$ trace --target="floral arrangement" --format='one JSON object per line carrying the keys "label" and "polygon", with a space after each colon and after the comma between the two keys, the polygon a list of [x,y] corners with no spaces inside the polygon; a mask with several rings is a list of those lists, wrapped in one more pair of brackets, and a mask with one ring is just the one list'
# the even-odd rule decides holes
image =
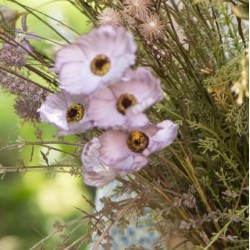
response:
{"label": "floral arrangement", "polygon": [[[15,106],[16,113],[26,122],[46,122],[57,128],[57,143],[67,145],[66,136],[77,134],[77,143],[70,143],[75,149],[75,155],[65,153],[64,159],[60,159],[60,168],[74,175],[83,177],[85,184],[100,188],[115,179],[119,182],[112,194],[101,199],[103,207],[97,211],[92,201],[85,200],[93,206],[93,213],[87,215],[84,211],[82,220],[89,225],[88,232],[78,239],[64,238],[60,243],[60,249],[81,249],[84,244],[93,242],[92,249],[113,249],[111,228],[118,227],[125,230],[131,222],[147,214],[152,222],[149,228],[158,232],[160,236],[152,249],[247,249],[248,245],[248,91],[248,27],[244,19],[248,19],[248,1],[205,1],[121,0],[69,0],[75,9],[88,18],[92,26],[88,33],[77,34],[73,42],[43,20],[44,14],[17,1],[11,0],[25,11],[20,13],[0,5],[0,37],[2,44],[0,51],[0,85],[6,90],[16,95]],[[36,32],[29,30],[26,19],[33,16],[47,25],[58,37],[59,41],[52,41],[59,46],[53,54],[40,50],[38,45],[42,40],[51,41],[50,37],[43,38]],[[2,150],[21,149],[31,144],[22,139],[14,145],[3,146]],[[36,131],[37,140],[32,146],[50,145],[42,136],[42,131]],[[56,233],[63,234],[68,225],[56,225]],[[15,170],[29,169],[24,160]],[[52,18],[66,29],[75,31],[72,27]],[[15,23],[21,18],[22,29],[15,29]],[[145,249],[134,244],[127,249]],[[9,172],[8,167],[2,167],[1,174]],[[49,154],[43,156],[47,164],[50,160]],[[76,167],[67,163],[77,162]],[[50,238],[46,237],[37,246]],[[130,195],[122,200],[124,194]]]}

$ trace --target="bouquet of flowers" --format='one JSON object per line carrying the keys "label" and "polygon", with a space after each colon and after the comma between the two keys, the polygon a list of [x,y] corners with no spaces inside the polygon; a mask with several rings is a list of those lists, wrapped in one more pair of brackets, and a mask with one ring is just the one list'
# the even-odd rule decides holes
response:
{"label": "bouquet of flowers", "polygon": [[[72,41],[43,18],[47,15],[15,0],[11,0],[25,11],[20,13],[0,5],[0,37],[2,44],[0,51],[0,85],[6,90],[16,95],[15,111],[26,122],[46,122],[57,128],[58,144],[69,144],[63,139],[69,135],[77,135],[74,158],[70,153],[60,160],[62,169],[70,162],[78,161],[78,166],[69,170],[71,174],[81,176],[86,185],[97,187],[97,194],[114,182],[112,191],[97,197],[97,202],[102,203],[99,209],[91,201],[85,200],[93,206],[93,214],[85,213],[81,220],[89,225],[88,231],[76,240],[68,238],[60,242],[61,249],[81,249],[82,245],[92,242],[91,249],[141,249],[246,249],[248,245],[248,59],[248,27],[244,19],[248,19],[248,1],[234,1],[119,0],[69,0],[69,4],[86,16],[91,27],[90,31],[76,36]],[[148,247],[135,240],[123,247],[116,246],[114,228],[122,229],[125,236],[132,222],[147,221],[147,231],[157,232],[157,236],[152,245]],[[58,46],[51,45],[52,38],[39,36],[39,31],[29,30],[27,23],[30,15],[49,26],[59,39],[52,42]],[[36,135],[39,140],[35,145],[47,145],[39,130]],[[20,140],[14,146],[21,149],[28,145],[25,140]],[[74,28],[52,18],[66,29],[74,32]],[[44,39],[49,47],[43,50],[39,46]],[[15,29],[15,23],[21,19],[22,29]],[[24,163],[16,169],[30,169]],[[64,226],[58,225],[57,232],[62,233]],[[134,223],[135,231],[139,230],[138,223]],[[48,162],[50,155],[42,155]],[[12,149],[4,146],[1,150]],[[8,166],[2,172],[8,172]]]}

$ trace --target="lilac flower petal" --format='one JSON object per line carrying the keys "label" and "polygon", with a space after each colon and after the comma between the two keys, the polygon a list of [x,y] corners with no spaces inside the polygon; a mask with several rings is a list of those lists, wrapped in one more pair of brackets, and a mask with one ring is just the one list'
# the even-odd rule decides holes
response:
{"label": "lilac flower petal", "polygon": [[99,155],[100,142],[98,138],[96,137],[93,138],[93,139],[86,144],[85,145],[82,152],[81,159],[82,162],[86,171],[91,172],[93,172],[95,167],[95,166],[100,164]]}
{"label": "lilac flower petal", "polygon": [[134,124],[138,126],[144,124],[148,121],[146,117],[147,116],[138,116],[139,119],[135,118],[135,116],[131,117],[131,120],[133,117],[133,121],[128,121],[129,124],[126,124],[126,121],[128,118],[119,112],[118,112],[116,104],[117,101],[111,89],[106,87],[94,92],[94,94],[90,95],[89,99],[88,114],[89,119],[93,121],[94,125],[100,128],[106,129],[112,127],[127,127],[124,125],[133,126],[133,123]]}
{"label": "lilac flower petal", "polygon": [[131,109],[129,109],[128,111],[127,109],[126,116],[127,120],[125,125],[127,125],[124,127],[137,128],[138,128],[146,126],[148,123],[149,125],[149,120],[147,116],[143,113],[141,113],[135,114],[131,112]]}
{"label": "lilac flower petal", "polygon": [[100,160],[99,159],[99,150],[100,144],[99,139],[95,137],[89,142],[84,146],[81,158],[83,166],[82,167],[82,173],[84,180],[84,181],[87,185],[94,186],[101,186],[105,184],[106,184],[114,179],[116,175],[116,173],[113,169],[106,165],[102,164]]}
{"label": "lilac flower petal", "polygon": [[133,166],[133,171],[139,171],[140,169],[148,164],[148,158],[143,155],[139,154],[137,155],[135,155]]}
{"label": "lilac flower petal", "polygon": [[[150,72],[143,68],[139,68],[139,69],[135,71],[131,71],[127,81],[120,81],[113,85],[106,88],[103,88],[95,92],[90,97],[90,101],[88,110],[88,114],[90,118],[94,123],[97,127],[105,129],[113,127],[114,128],[126,128],[133,127],[131,128],[141,127],[147,125],[149,122],[148,118],[143,113],[143,111],[150,107],[153,104],[161,100],[163,96],[163,92],[159,80],[155,79]],[[118,110],[117,106],[117,102],[121,96],[123,96],[130,95],[134,98],[136,103],[128,107],[123,110]],[[106,114],[110,114],[107,116]]]}
{"label": "lilac flower petal", "polygon": [[90,100],[88,110],[88,116],[91,121],[93,121],[94,126],[105,129],[116,126],[120,126],[124,124],[125,120],[124,116],[117,112],[115,102],[113,101],[105,101],[98,99],[94,99],[92,100],[94,101]]}
{"label": "lilac flower petal", "polygon": [[67,112],[63,111],[67,109],[65,102],[63,101],[62,94],[57,94],[59,95],[51,95],[46,98],[46,100],[38,110],[39,114],[40,112],[40,117],[41,121],[48,122],[49,122],[58,128],[64,130],[68,130],[68,126],[65,119],[64,118]]}
{"label": "lilac flower petal", "polygon": [[82,68],[82,63],[78,62],[72,62],[70,63],[64,64],[60,75],[60,81],[64,84],[59,86],[62,90],[63,89],[69,93],[74,95],[81,93],[85,93],[83,94],[87,95],[91,93],[99,87],[100,83],[99,79],[92,74],[89,69],[84,70],[83,66]]}
{"label": "lilac flower petal", "polygon": [[177,136],[178,125],[173,122],[169,120],[165,120],[156,125],[160,130],[151,138],[147,153],[146,151],[145,153],[144,151],[144,155],[149,155],[150,153],[159,151],[171,144],[176,138]]}
{"label": "lilac flower petal", "polygon": [[110,182],[115,178],[116,174],[113,172],[108,172],[110,171],[105,172],[103,169],[103,172],[99,173],[100,172],[89,172],[83,171],[83,177],[85,184],[89,185],[90,186],[94,186],[99,187],[104,185]]}
{"label": "lilac flower petal", "polygon": [[163,91],[161,85],[160,80],[155,78],[149,71],[142,67],[140,67],[133,71],[129,69],[123,78],[123,81],[117,84],[110,87],[114,93],[117,97],[125,93],[132,94],[137,98],[137,104],[131,107],[132,112],[136,114],[142,112],[148,108],[155,103],[161,101],[163,98]]}
{"label": "lilac flower petal", "polygon": [[73,44],[63,47],[63,48],[57,52],[56,60],[56,64],[55,66],[58,72],[60,72],[65,64],[70,64],[68,63],[75,62],[84,63],[87,59],[87,58],[83,52],[80,48],[80,47],[74,44]]}
{"label": "lilac flower petal", "polygon": [[106,164],[110,166],[115,165],[120,161],[126,160],[130,155],[130,151],[128,147],[127,146],[127,135],[125,132],[113,130],[109,130],[104,132],[102,136],[100,138],[100,145],[101,143],[100,150],[100,160]]}

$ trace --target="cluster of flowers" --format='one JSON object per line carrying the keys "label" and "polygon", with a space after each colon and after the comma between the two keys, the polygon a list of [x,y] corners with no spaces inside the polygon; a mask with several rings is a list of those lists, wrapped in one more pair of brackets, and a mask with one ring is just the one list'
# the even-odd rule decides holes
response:
{"label": "cluster of flowers", "polygon": [[84,182],[89,185],[96,186],[101,186],[113,180],[118,175],[122,176],[140,169],[148,163],[148,155],[154,152],[159,151],[173,142],[177,135],[177,125],[168,119],[157,124],[152,124],[144,113],[147,108],[163,99],[163,92],[160,81],[153,76],[147,69],[140,67],[135,70],[128,68],[135,63],[136,55],[136,45],[131,34],[122,27],[111,25],[104,25],[94,29],[87,34],[82,36],[74,43],[66,46],[57,52],[55,64],[55,70],[59,76],[61,92],[48,96],[39,109],[41,120],[51,123],[59,129],[59,135],[82,133],[94,127],[105,130],[99,138],[95,137],[84,146],[81,158]]}

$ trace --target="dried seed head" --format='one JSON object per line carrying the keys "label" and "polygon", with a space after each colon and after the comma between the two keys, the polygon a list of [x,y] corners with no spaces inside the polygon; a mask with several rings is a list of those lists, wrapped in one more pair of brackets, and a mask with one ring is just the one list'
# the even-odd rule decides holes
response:
{"label": "dried seed head", "polygon": [[25,98],[29,98],[31,95],[34,100],[36,100],[43,101],[46,97],[48,94],[48,92],[40,87],[33,84],[32,83],[18,77],[7,72],[3,70],[0,70],[0,77],[1,81],[0,82],[0,86],[7,90],[11,93]]}
{"label": "dried seed head", "polygon": [[147,17],[144,23],[139,26],[139,29],[142,35],[147,39],[151,41],[156,38],[158,38],[162,36],[165,28],[163,21],[161,21],[159,16],[155,14]]}
{"label": "dried seed head", "polygon": [[5,44],[0,50],[0,61],[8,66],[14,66],[18,68],[19,68],[25,65],[27,61],[27,51],[25,51],[22,47],[16,46],[9,44]]}
{"label": "dried seed head", "polygon": [[145,19],[146,16],[148,16],[150,10],[149,9],[150,4],[151,6],[150,0],[126,0],[124,3],[125,7],[124,11],[128,13],[127,14],[135,18],[141,19],[141,20]]}
{"label": "dried seed head", "polygon": [[14,105],[15,111],[18,116],[26,121],[39,121],[39,114],[37,111],[37,110],[41,105],[42,102],[38,101],[31,96],[26,98],[21,97],[17,97],[17,98]]}
{"label": "dried seed head", "polygon": [[115,9],[107,7],[107,8],[104,9],[102,13],[97,16],[99,26],[100,25],[105,24],[109,24],[122,25],[123,23],[123,21],[121,17],[121,13],[120,13]]}
{"label": "dried seed head", "polygon": [[49,93],[45,90],[25,80],[10,74],[5,71],[1,70],[0,71],[0,77],[1,81],[0,84],[4,89],[9,91],[9,92],[18,96],[15,102],[14,109],[15,107],[16,114],[22,118],[26,121],[38,121],[39,119],[39,114],[37,110],[45,99],[48,94]]}

